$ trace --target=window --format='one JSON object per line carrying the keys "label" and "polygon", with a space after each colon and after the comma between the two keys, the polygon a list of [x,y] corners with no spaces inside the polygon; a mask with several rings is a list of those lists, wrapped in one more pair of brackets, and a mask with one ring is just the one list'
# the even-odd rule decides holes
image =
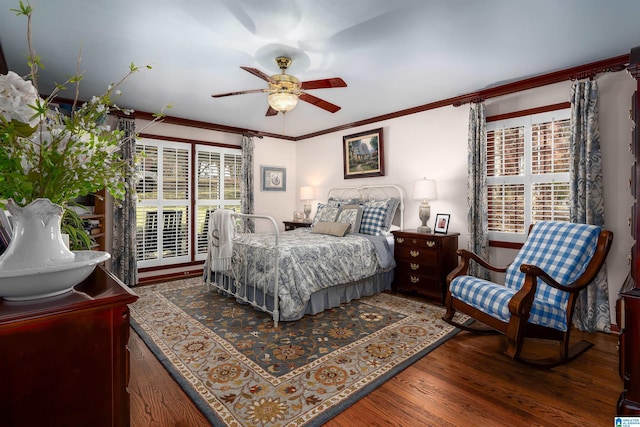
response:
{"label": "window", "polygon": [[198,145],[196,149],[196,207],[197,217],[196,221],[197,237],[196,260],[205,259],[207,251],[207,233],[209,218],[215,209],[222,208],[240,211],[241,183],[241,156],[237,150]]}
{"label": "window", "polygon": [[556,111],[496,121],[487,123],[486,160],[489,239],[513,242],[524,242],[530,224],[543,220],[569,220],[570,109]]}
{"label": "window", "polygon": [[[238,210],[240,206],[241,151],[230,148],[165,141],[145,138],[138,142],[136,149],[138,158],[136,184],[138,198],[136,223],[137,227],[137,260],[140,268],[183,263],[205,259],[207,251],[207,226],[210,215],[216,209],[221,207]],[[192,180],[192,167],[196,178]]]}

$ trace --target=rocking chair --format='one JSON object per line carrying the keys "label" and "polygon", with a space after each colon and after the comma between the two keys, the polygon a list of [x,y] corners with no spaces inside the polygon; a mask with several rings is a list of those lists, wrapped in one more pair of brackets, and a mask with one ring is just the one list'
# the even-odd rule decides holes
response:
{"label": "rocking chair", "polygon": [[[548,368],[569,362],[589,349],[593,344],[583,340],[570,347],[570,332],[573,313],[578,293],[594,279],[604,263],[613,239],[613,233],[596,226],[553,221],[543,221],[533,225],[526,241],[513,262],[506,268],[492,266],[472,252],[462,249],[456,251],[461,258],[459,266],[447,276],[448,289],[445,305],[447,310],[443,320],[461,329],[478,333],[501,333],[506,336],[507,346],[505,354],[517,361],[536,366]],[[535,360],[521,357],[521,353],[525,337],[548,339],[561,342],[559,357]],[[470,259],[490,270],[499,273],[506,273],[505,286],[467,275]],[[453,320],[456,311],[466,314],[487,326],[463,325]]]}

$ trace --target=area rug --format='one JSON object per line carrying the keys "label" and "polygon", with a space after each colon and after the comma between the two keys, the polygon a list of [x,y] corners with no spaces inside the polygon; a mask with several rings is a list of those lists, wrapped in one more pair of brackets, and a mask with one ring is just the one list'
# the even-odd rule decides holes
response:
{"label": "area rug", "polygon": [[275,328],[269,315],[238,303],[213,291],[207,291],[201,277],[136,288],[139,300],[131,306],[132,326],[170,373],[214,426],[318,426],[342,411],[390,378],[453,336],[458,330],[442,321],[443,308],[386,293],[364,298],[295,322],[280,322]]}

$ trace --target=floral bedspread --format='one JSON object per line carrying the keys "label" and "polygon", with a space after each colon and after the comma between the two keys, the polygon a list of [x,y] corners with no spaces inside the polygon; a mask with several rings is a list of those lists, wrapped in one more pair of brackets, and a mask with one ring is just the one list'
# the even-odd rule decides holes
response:
{"label": "floral bedspread", "polygon": [[[279,234],[278,254],[278,293],[280,301],[280,310],[283,316],[290,317],[303,310],[312,293],[324,288],[356,281],[394,267],[393,256],[384,237],[380,236],[347,235],[342,237],[313,233],[307,228],[289,231]],[[244,234],[236,237],[233,243],[233,274],[236,283],[251,283],[272,295],[276,267],[273,261],[276,255],[273,234]]]}

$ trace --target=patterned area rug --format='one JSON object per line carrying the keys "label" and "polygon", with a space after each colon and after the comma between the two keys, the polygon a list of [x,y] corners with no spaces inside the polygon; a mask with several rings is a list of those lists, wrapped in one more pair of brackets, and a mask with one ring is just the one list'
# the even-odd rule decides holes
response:
{"label": "patterned area rug", "polygon": [[141,287],[134,290],[141,298],[131,306],[132,326],[214,426],[281,426],[320,425],[453,336],[458,331],[439,319],[445,313],[443,308],[384,293],[349,303],[313,316],[307,316],[295,322],[280,322],[276,329],[270,316],[206,289],[201,277]]}

